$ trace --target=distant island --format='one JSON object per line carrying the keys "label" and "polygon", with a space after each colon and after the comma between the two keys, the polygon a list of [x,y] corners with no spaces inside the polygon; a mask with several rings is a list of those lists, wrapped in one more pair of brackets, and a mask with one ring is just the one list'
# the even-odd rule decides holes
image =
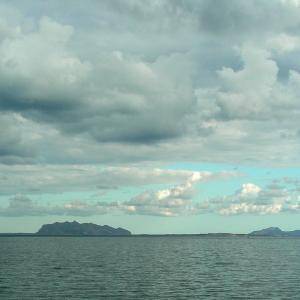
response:
{"label": "distant island", "polygon": [[80,223],[76,221],[71,222],[57,222],[50,224],[46,224],[42,225],[40,229],[35,233],[0,233],[0,237],[15,236],[25,237],[40,236],[126,236],[137,237],[141,236],[145,237],[158,236],[193,236],[217,238],[236,237],[252,238],[259,237],[300,237],[300,230],[284,231],[277,227],[271,227],[260,230],[254,231],[250,233],[246,234],[234,233],[210,233],[188,234],[132,234],[130,231],[123,228],[114,228],[110,226],[106,225],[98,225],[91,223]]}
{"label": "distant island", "polygon": [[121,228],[114,228],[107,225],[102,226],[91,223],[79,223],[74,221],[72,222],[58,222],[51,224],[46,224],[41,227],[36,234],[40,236],[126,236],[131,235],[131,232],[125,229]]}
{"label": "distant island", "polygon": [[279,237],[300,237],[300,230],[288,231],[282,231],[280,228],[276,227],[270,227],[268,228],[256,231],[251,232],[249,235],[250,236],[262,236]]}

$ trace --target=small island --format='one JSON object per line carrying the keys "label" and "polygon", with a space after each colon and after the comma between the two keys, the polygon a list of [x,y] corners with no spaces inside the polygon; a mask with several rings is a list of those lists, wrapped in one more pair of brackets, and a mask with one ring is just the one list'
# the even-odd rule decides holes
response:
{"label": "small island", "polygon": [[52,224],[44,224],[38,231],[35,235],[44,236],[126,236],[131,235],[131,232],[125,229],[121,228],[114,228],[107,225],[102,226],[91,223],[79,223],[74,221],[72,222],[56,222]]}
{"label": "small island", "polygon": [[249,235],[250,236],[261,236],[278,237],[300,237],[300,230],[286,231],[282,231],[280,228],[276,227],[270,227],[268,228],[256,231],[251,232]]}

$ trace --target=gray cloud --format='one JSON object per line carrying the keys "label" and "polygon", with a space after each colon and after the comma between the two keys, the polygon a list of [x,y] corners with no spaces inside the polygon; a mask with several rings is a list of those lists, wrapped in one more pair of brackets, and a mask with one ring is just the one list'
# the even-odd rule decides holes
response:
{"label": "gray cloud", "polygon": [[7,217],[33,216],[41,216],[54,215],[58,216],[60,215],[83,216],[88,216],[100,214],[104,214],[113,211],[113,203],[106,207],[102,204],[101,206],[93,204],[82,203],[78,201],[74,201],[61,206],[57,205],[40,205],[29,198],[23,195],[17,195],[9,199],[9,203],[7,207],[0,207],[0,215]]}
{"label": "gray cloud", "polygon": [[[176,54],[169,57],[162,58],[151,64],[144,61],[139,57],[117,51],[101,51],[94,63],[81,59],[69,49],[68,44],[74,31],[72,26],[60,24],[44,16],[38,21],[37,28],[28,33],[21,30],[14,35],[6,37],[1,45],[0,104],[1,109],[5,111],[15,111],[34,121],[51,123],[67,134],[85,134],[92,137],[100,142],[116,141],[123,142],[146,143],[178,136],[182,128],[182,120],[185,114],[190,113],[194,102],[193,91],[189,81],[190,74],[181,72],[188,62],[177,60],[181,56]],[[38,55],[44,56],[42,60],[35,60]],[[170,73],[171,68],[174,72]]]}
{"label": "gray cloud", "polygon": [[33,146],[31,148],[30,141],[25,139],[21,132],[22,132],[22,122],[18,116],[14,114],[0,114],[0,163],[3,162],[8,164],[23,163],[29,163],[33,162],[36,154]]}
{"label": "gray cloud", "polygon": [[[129,186],[133,187],[142,186],[153,184],[177,184],[186,180],[194,174],[194,171],[161,169],[157,168],[132,166],[98,167],[90,165],[41,165],[18,165],[14,166],[0,165],[0,173],[4,175],[0,177],[0,194],[12,194],[16,193],[20,194],[35,193],[55,193],[75,191],[91,191],[113,189],[120,187]],[[231,172],[195,172],[206,178],[211,179],[237,176],[239,173]]]}
{"label": "gray cloud", "polygon": [[[192,192],[174,197],[178,188],[184,188],[191,172],[186,171],[154,170],[154,166],[181,161],[221,162],[237,164],[295,166],[299,165],[299,97],[300,67],[298,60],[300,50],[299,1],[293,1],[209,1],[109,1],[68,1],[47,3],[35,0],[23,1],[1,1],[0,11],[0,193],[5,195],[71,191],[107,190],[127,185],[168,184],[176,185],[163,200],[159,201],[159,191],[146,191],[125,203],[111,206],[74,202],[62,213],[84,211],[85,215],[95,210],[101,212],[120,210],[129,213],[164,215],[175,215],[213,210],[231,214],[247,212],[260,213],[289,209],[283,199],[289,198],[282,189],[261,191],[254,198],[244,199],[237,193],[231,206],[216,199],[202,205],[192,202]],[[23,200],[29,210],[34,210],[36,204]],[[96,164],[106,165],[97,169]]]}

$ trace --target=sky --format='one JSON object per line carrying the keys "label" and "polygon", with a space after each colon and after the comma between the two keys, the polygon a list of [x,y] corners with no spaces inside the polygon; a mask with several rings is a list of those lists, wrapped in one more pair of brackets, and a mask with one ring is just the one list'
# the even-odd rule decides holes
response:
{"label": "sky", "polygon": [[229,232],[244,233],[270,226],[278,226],[285,230],[300,229],[300,124],[300,0],[145,0],[92,0],[10,1],[0,0],[0,232],[35,232],[42,224],[60,221],[80,221],[125,228],[135,233],[188,233]]}

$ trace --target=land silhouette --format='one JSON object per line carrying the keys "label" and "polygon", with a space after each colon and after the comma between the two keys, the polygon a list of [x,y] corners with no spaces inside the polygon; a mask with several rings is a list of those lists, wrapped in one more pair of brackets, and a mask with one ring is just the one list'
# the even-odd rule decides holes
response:
{"label": "land silhouette", "polygon": [[231,233],[212,233],[190,234],[133,234],[128,230],[120,227],[116,228],[107,225],[103,225],[103,226],[91,223],[80,223],[76,221],[71,222],[57,222],[50,224],[46,224],[42,225],[40,229],[35,233],[0,233],[0,237],[7,236],[186,236],[184,235],[191,236],[218,237],[300,237],[300,230],[284,231],[277,227],[272,227],[266,228],[261,230],[253,231],[247,234]]}

